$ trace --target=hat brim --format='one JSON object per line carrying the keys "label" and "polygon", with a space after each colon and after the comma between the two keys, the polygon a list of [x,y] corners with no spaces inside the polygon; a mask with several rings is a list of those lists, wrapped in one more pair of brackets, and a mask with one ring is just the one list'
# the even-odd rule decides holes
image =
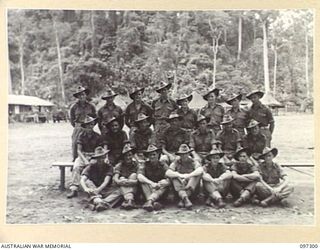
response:
{"label": "hat brim", "polygon": [[193,95],[192,94],[186,97],[181,99],[177,99],[176,102],[179,106],[182,101],[187,99],[189,103],[190,102],[191,102],[193,98]]}
{"label": "hat brim", "polygon": [[89,95],[90,91],[89,89],[85,89],[83,90],[75,93],[72,95],[76,98],[78,98],[79,94],[83,93],[84,92],[87,94],[85,95]]}
{"label": "hat brim", "polygon": [[220,159],[221,158],[225,155],[222,151],[221,153],[209,154],[206,156],[206,159],[209,160],[211,156],[215,155],[219,155]]}
{"label": "hat brim", "polygon": [[121,121],[120,120],[122,119],[122,115],[121,115],[118,117],[114,118],[110,120],[106,123],[104,124],[107,128],[108,127],[110,126],[112,122],[116,121],[119,122],[119,123],[121,127]]}
{"label": "hat brim", "polygon": [[148,120],[150,123],[151,126],[151,117],[147,116],[149,117],[142,118],[144,119],[137,120],[133,123],[136,125],[145,120]]}
{"label": "hat brim", "polygon": [[231,120],[230,120],[226,122],[222,122],[219,124],[224,125],[229,124],[233,122],[235,120],[233,119]]}
{"label": "hat brim", "polygon": [[94,122],[96,125],[97,123],[98,118],[94,118],[92,121],[84,123],[81,124],[81,127],[85,127],[85,126]]}
{"label": "hat brim", "polygon": [[135,91],[129,94],[129,97],[132,99],[134,99],[134,96],[137,92],[142,91],[143,94],[145,89],[146,88],[141,88],[139,89],[138,89]]}
{"label": "hat brim", "polygon": [[135,148],[131,148],[131,149],[123,153],[122,152],[120,158],[123,159],[123,156],[128,153],[131,152],[134,154],[137,150]]}
{"label": "hat brim", "polygon": [[103,153],[91,156],[92,159],[98,158],[106,155],[111,151],[109,150],[107,150]]}
{"label": "hat brim", "polygon": [[250,155],[248,151],[248,148],[243,148],[239,150],[234,153],[234,160],[235,158],[238,162],[239,158],[240,153],[245,152],[246,152],[249,157]]}
{"label": "hat brim", "polygon": [[106,96],[102,96],[101,99],[104,100],[108,99],[109,98],[115,97],[119,94],[113,94],[115,95]]}
{"label": "hat brim", "polygon": [[209,117],[205,117],[199,120],[197,120],[196,125],[198,127],[200,122],[204,120],[206,120],[207,124],[208,123],[210,122],[210,118]]}
{"label": "hat brim", "polygon": [[170,118],[166,118],[167,123],[168,122],[171,122],[172,120],[177,119],[181,121],[183,119],[182,116],[178,116],[176,117]]}
{"label": "hat brim", "polygon": [[153,152],[156,152],[161,153],[162,149],[158,148],[150,151],[146,151],[148,150],[143,151],[143,154],[146,156]]}
{"label": "hat brim", "polygon": [[207,101],[208,99],[208,95],[212,93],[214,93],[216,97],[218,97],[220,92],[220,89],[216,88],[212,90],[211,90],[204,95],[203,94],[203,99]]}
{"label": "hat brim", "polygon": [[233,100],[238,99],[240,102],[242,98],[242,94],[240,94],[232,98],[227,100],[226,103],[230,105],[232,105]]}
{"label": "hat brim", "polygon": [[260,91],[256,91],[254,92],[253,92],[247,95],[246,98],[249,99],[253,96],[251,95],[258,95],[259,99],[260,99],[264,96],[264,92]]}
{"label": "hat brim", "polygon": [[185,154],[189,154],[194,150],[192,149],[188,150],[190,151],[185,152],[181,152],[179,151],[174,154],[178,155]]}
{"label": "hat brim", "polygon": [[170,89],[172,86],[172,84],[171,83],[167,84],[167,85],[160,88],[156,89],[156,92],[160,93],[163,89]]}
{"label": "hat brim", "polygon": [[264,159],[264,158],[267,154],[271,152],[275,158],[278,154],[278,149],[276,148],[272,148],[271,150],[265,153],[260,155],[259,158],[260,159]]}
{"label": "hat brim", "polygon": [[260,123],[258,122],[257,124],[253,126],[253,125],[246,127],[246,129],[249,129],[259,126]]}

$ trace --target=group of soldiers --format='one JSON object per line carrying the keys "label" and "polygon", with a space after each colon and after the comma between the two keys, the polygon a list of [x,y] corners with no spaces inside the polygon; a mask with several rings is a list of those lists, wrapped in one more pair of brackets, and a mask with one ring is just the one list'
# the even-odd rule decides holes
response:
{"label": "group of soldiers", "polygon": [[[92,210],[101,211],[121,204],[121,208],[130,210],[137,207],[136,197],[143,195],[145,200],[142,208],[148,211],[163,209],[166,198],[171,194],[176,198],[179,208],[192,209],[194,199],[200,196],[205,197],[206,205],[219,208],[225,207],[226,196],[234,198],[233,206],[238,207],[249,202],[265,207],[287,198],[293,190],[286,175],[280,165],[273,161],[279,150],[270,147],[274,126],[274,121],[271,111],[259,101],[265,94],[261,91],[253,91],[246,96],[253,104],[246,110],[239,105],[243,95],[232,94],[225,102],[232,107],[226,111],[223,106],[217,103],[220,92],[218,88],[209,89],[203,97],[208,103],[198,111],[191,109],[188,104],[194,96],[182,94],[175,101],[169,95],[171,83],[161,82],[155,90],[160,96],[149,105],[143,101],[144,88],[133,88],[129,94],[132,101],[125,110],[115,104],[113,99],[118,95],[109,88],[101,98],[107,102],[96,112],[94,105],[87,101],[89,90],[80,86],[74,94],[78,100],[70,109],[70,120],[74,129],[72,137],[72,148],[74,164],[72,172],[72,180],[67,198],[77,197],[80,187],[90,196],[89,205]],[[123,130],[124,124],[130,129],[128,134]],[[97,123],[101,134],[93,130]]]}

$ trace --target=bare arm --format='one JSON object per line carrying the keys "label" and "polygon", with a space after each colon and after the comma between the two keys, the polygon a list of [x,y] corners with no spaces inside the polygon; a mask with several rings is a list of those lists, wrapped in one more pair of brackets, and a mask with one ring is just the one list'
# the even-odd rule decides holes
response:
{"label": "bare arm", "polygon": [[111,176],[107,175],[105,178],[103,183],[97,188],[97,192],[99,193],[109,184],[112,179]]}
{"label": "bare arm", "polygon": [[203,168],[201,167],[197,167],[194,171],[188,174],[186,174],[184,175],[186,179],[188,179],[192,177],[196,177],[202,175],[203,173]]}
{"label": "bare arm", "polygon": [[82,160],[85,164],[85,165],[89,165],[89,162],[83,154],[82,147],[82,145],[81,144],[77,144],[77,151],[78,155]]}
{"label": "bare arm", "polygon": [[179,172],[175,171],[171,170],[173,169],[168,169],[165,174],[167,177],[171,179],[172,178],[182,178],[182,176]]}

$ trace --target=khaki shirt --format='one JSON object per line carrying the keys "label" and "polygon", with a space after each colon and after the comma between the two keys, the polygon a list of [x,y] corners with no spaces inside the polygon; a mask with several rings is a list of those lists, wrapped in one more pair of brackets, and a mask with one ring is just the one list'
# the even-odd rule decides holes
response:
{"label": "khaki shirt", "polygon": [[243,147],[245,147],[249,149],[250,154],[257,153],[262,153],[263,150],[266,146],[266,137],[262,134],[260,133],[256,135],[249,134],[245,135],[243,139]]}
{"label": "khaki shirt", "polygon": [[212,178],[218,178],[224,173],[227,171],[227,167],[224,164],[220,163],[219,162],[217,166],[211,166],[213,165],[209,162],[203,166],[204,172],[209,174]]}
{"label": "khaki shirt", "polygon": [[146,129],[148,130],[142,131],[138,129],[132,132],[130,136],[130,138],[131,146],[135,148],[139,151],[146,150],[150,144],[155,144],[155,134],[152,130],[151,128]]}
{"label": "khaki shirt", "polygon": [[[114,104],[112,105],[108,105],[106,104],[98,110],[98,115],[99,121],[98,119],[99,127],[100,131],[104,126],[103,124],[105,123],[113,117],[117,117],[116,118],[123,114],[123,109],[122,111],[121,107]],[[122,119],[120,126],[122,127],[123,125],[123,121]]]}
{"label": "khaki shirt", "polygon": [[139,109],[137,109],[135,104],[136,103],[132,102],[127,107],[125,111],[125,123],[130,129],[133,125],[134,127],[134,123],[137,118],[139,113],[142,113],[148,116],[152,119],[153,117],[153,110],[150,106],[143,102],[142,101]]}
{"label": "khaki shirt", "polygon": [[272,113],[269,108],[261,103],[257,104],[259,105],[252,105],[249,111],[249,118],[257,121],[260,122],[261,126],[267,126],[274,122],[274,119]]}
{"label": "khaki shirt", "polygon": [[73,127],[74,127],[76,123],[82,123],[87,115],[88,115],[95,118],[97,116],[96,114],[96,110],[93,104],[90,103],[86,101],[85,103],[78,102],[74,103],[70,110],[70,121]]}
{"label": "khaki shirt", "polygon": [[282,167],[278,164],[274,162],[271,168],[267,168],[266,164],[263,160],[263,162],[259,164],[259,170],[260,174],[262,177],[263,181],[264,181],[268,184],[278,184],[283,177],[287,175],[284,171]]}
{"label": "khaki shirt", "polygon": [[215,140],[215,135],[213,131],[214,130],[206,129],[208,130],[204,133],[200,133],[199,129],[198,129],[191,134],[190,141],[190,147],[194,149],[197,152],[205,152],[209,153],[212,148],[212,145]]}
{"label": "khaki shirt", "polygon": [[237,147],[237,143],[241,142],[241,138],[239,132],[235,129],[233,129],[229,132],[228,132],[224,130],[218,132],[216,138],[217,136],[217,140],[220,140],[222,143],[222,150],[225,150],[236,151]]}
{"label": "khaki shirt", "polygon": [[140,174],[144,175],[145,177],[154,182],[158,182],[161,180],[166,179],[166,178],[165,174],[169,167],[168,166],[165,162],[159,161],[152,163],[150,161],[146,161],[145,163],[140,165],[137,173]]}
{"label": "khaki shirt", "polygon": [[184,130],[181,128],[172,128],[171,126],[167,128],[162,135],[162,138],[160,138],[160,144],[165,147],[165,148],[168,152],[173,153],[177,152],[181,144],[189,144],[189,142],[190,138],[188,133]]}
{"label": "khaki shirt", "polygon": [[133,160],[131,164],[126,164],[126,163],[122,161],[115,166],[114,170],[114,174],[119,174],[119,177],[122,177],[129,178],[130,175],[134,173],[137,173],[138,168],[138,164],[137,161]]}
{"label": "khaki shirt", "polygon": [[181,159],[182,158],[176,158],[171,164],[169,168],[170,169],[174,171],[178,172],[182,174],[187,174],[192,172],[197,168],[202,166],[197,162],[199,161],[196,161],[192,158],[190,156],[186,162],[182,162]]}
{"label": "khaki shirt", "polygon": [[171,113],[178,108],[178,106],[174,100],[170,98],[166,99],[167,100],[162,100],[161,97],[153,101],[152,106],[152,107],[154,111],[154,117],[156,120],[159,119],[168,118]]}
{"label": "khaki shirt", "polygon": [[235,110],[232,108],[230,108],[226,113],[226,114],[231,116],[234,120],[233,123],[233,127],[239,131],[240,132],[244,133],[244,130],[247,126],[249,122],[249,115],[248,111],[247,111],[242,108]]}
{"label": "khaki shirt", "polygon": [[197,120],[197,116],[196,112],[192,109],[188,109],[186,113],[180,108],[179,110],[178,108],[177,114],[179,114],[182,118],[181,122],[180,123],[181,127],[187,129],[194,129],[196,125]]}
{"label": "khaki shirt", "polygon": [[208,106],[208,103],[207,105],[203,107],[200,111],[200,115],[201,114],[210,119],[209,124],[210,127],[214,128],[215,131],[217,131],[221,129],[220,126],[221,123],[225,112],[224,109],[221,105],[217,104],[212,108]]}
{"label": "khaki shirt", "polygon": [[257,167],[247,162],[246,163],[236,162],[232,165],[231,170],[236,172],[240,175],[246,174],[250,174],[256,171],[258,171]]}

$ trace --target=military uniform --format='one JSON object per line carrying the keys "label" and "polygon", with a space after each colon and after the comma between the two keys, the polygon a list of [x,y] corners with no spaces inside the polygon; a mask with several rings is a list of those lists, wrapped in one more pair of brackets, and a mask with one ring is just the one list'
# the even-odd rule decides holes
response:
{"label": "military uniform", "polygon": [[77,157],[77,141],[79,134],[80,133],[82,129],[81,124],[84,120],[87,115],[88,115],[94,118],[96,117],[96,110],[94,106],[90,103],[86,101],[86,102],[82,103],[79,101],[74,104],[73,105],[70,110],[70,120],[71,124],[74,128],[72,136],[72,149],[73,159],[74,161]]}
{"label": "military uniform", "polygon": [[[267,167],[265,162],[261,162],[258,169],[263,181],[273,188],[277,188],[280,184],[280,180],[284,178],[284,177],[288,175],[285,173],[280,165],[274,162],[273,163],[271,167]],[[261,200],[265,199],[271,195],[272,194],[270,190],[264,185],[260,182],[258,182],[256,186],[256,193],[259,199]],[[293,187],[287,184],[279,191],[275,193],[275,198],[276,200],[280,200],[288,197],[293,191]]]}
{"label": "military uniform", "polygon": [[167,185],[159,188],[157,189],[151,188],[153,187],[149,184],[145,183],[141,183],[141,186],[146,199],[147,200],[152,200],[152,202],[159,200],[159,198],[165,194],[168,189],[168,187],[170,183],[168,179],[166,178],[165,174],[168,169],[168,165],[165,163],[160,161],[154,162],[147,161],[139,167],[137,174],[140,174],[144,176],[148,179],[155,183],[157,183],[162,180],[166,182]]}
{"label": "military uniform", "polygon": [[183,144],[189,144],[189,140],[190,140],[188,133],[184,130],[180,128],[172,128],[170,125],[164,132],[160,140],[160,144],[165,147],[166,150],[170,153],[174,153],[178,151],[180,145]]}
{"label": "military uniform", "polygon": [[222,130],[217,133],[216,139],[222,142],[222,148],[220,148],[224,151],[231,151],[235,152],[237,148],[238,143],[242,142],[241,141],[240,135],[238,131],[236,129],[232,129],[231,131]]}
{"label": "military uniform", "polygon": [[248,111],[247,111],[240,107],[239,109],[235,110],[232,108],[229,109],[226,113],[226,114],[231,116],[234,120],[233,121],[233,128],[235,128],[240,134],[241,138],[243,138],[245,134],[245,129],[248,124],[249,120],[249,116]]}
{"label": "military uniform", "polygon": [[190,147],[194,149],[194,150],[202,159],[203,160],[207,155],[210,151],[212,148],[212,144],[214,143],[215,139],[215,135],[212,129],[207,129],[205,133],[201,133],[199,129],[198,129],[192,133],[190,139]]}
{"label": "military uniform", "polygon": [[269,126],[270,124],[274,123],[274,119],[270,109],[261,103],[260,103],[256,105],[254,104],[252,105],[249,111],[249,118],[258,121],[260,124],[260,130],[262,134],[266,137],[266,144],[269,148],[271,143],[272,137],[272,135],[270,131]]}
{"label": "military uniform", "polygon": [[[99,128],[102,134],[106,134],[108,130],[105,125],[109,120],[113,117],[117,118],[123,115],[123,111],[120,106],[117,106],[117,105],[113,103],[114,104],[106,104],[98,110],[98,118],[99,118],[98,122]],[[120,127],[123,127],[124,123],[123,119],[120,119],[119,121],[120,123]]]}
{"label": "military uniform", "polygon": [[250,133],[246,135],[245,135],[243,139],[243,147],[248,148],[249,153],[255,158],[258,158],[254,155],[258,155],[261,154],[263,150],[266,146],[266,139],[264,135],[260,133],[256,135]]}
{"label": "military uniform", "polygon": [[125,124],[130,128],[135,127],[135,126],[134,122],[137,120],[139,112],[140,113],[142,113],[146,115],[152,119],[153,115],[153,109],[148,105],[144,102],[142,101],[139,109],[138,110],[134,102],[130,103],[127,107],[125,111]]}
{"label": "military uniform", "polygon": [[177,111],[177,114],[182,117],[182,119],[180,123],[182,128],[183,128],[190,132],[195,128],[197,121],[197,114],[194,110],[189,108],[186,113],[181,109],[183,108],[179,108]]}
{"label": "military uniform", "polygon": [[221,129],[220,125],[224,115],[224,109],[221,105],[217,104],[212,108],[208,106],[208,104],[200,110],[200,113],[209,119],[209,122],[208,127],[214,130],[215,133],[219,132]]}
{"label": "military uniform", "polygon": [[149,144],[155,144],[155,134],[152,130],[151,128],[146,129],[148,130],[142,131],[138,129],[132,132],[132,133],[130,136],[130,140],[131,146],[135,148],[138,152],[142,152],[142,151],[147,149]]}
{"label": "military uniform", "polygon": [[[82,151],[84,156],[89,160],[89,159],[94,153],[94,151],[96,147],[102,145],[101,136],[92,130],[84,129],[83,128],[79,135],[77,140],[77,144],[82,146]],[[77,191],[80,183],[80,180],[81,174],[86,165],[84,161],[78,156],[75,161],[73,167],[71,181],[70,190],[75,191]]]}
{"label": "military uniform", "polygon": [[163,132],[169,125],[166,120],[172,112],[178,108],[178,106],[174,100],[170,98],[165,99],[164,101],[161,97],[153,101],[152,106],[152,107],[154,111],[154,120],[155,118],[154,130],[156,134],[156,138],[157,140],[161,137]]}
{"label": "military uniform", "polygon": [[[230,190],[231,194],[235,197],[239,197],[242,191],[243,190],[247,190],[249,191],[251,195],[255,192],[255,188],[257,181],[244,182],[240,182],[232,178],[230,186]],[[247,162],[245,163],[237,162],[231,167],[231,171],[236,171],[239,175],[250,174],[258,170],[255,165],[253,165]]]}
{"label": "military uniform", "polygon": [[102,139],[102,143],[103,145],[107,145],[108,150],[110,150],[109,154],[108,152],[109,160],[113,166],[114,165],[117,163],[122,151],[125,141],[129,140],[128,139],[126,132],[122,130],[121,130],[116,133],[109,131],[101,137]]}

